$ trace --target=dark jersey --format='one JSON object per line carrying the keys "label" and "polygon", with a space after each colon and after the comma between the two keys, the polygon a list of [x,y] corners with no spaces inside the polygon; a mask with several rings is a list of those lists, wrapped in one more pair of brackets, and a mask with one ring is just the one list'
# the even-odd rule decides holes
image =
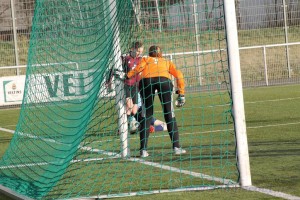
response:
{"label": "dark jersey", "polygon": [[[142,57],[140,57],[134,58],[129,55],[127,55],[122,58],[123,69],[126,74],[131,71],[135,69],[135,68],[139,63]],[[125,84],[130,86],[137,85],[140,80],[140,78],[139,74],[135,74],[135,75],[125,80]]]}

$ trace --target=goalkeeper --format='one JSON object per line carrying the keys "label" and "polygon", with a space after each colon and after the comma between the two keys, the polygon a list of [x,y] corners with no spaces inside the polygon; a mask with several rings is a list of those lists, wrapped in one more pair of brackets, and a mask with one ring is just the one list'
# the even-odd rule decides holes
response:
{"label": "goalkeeper", "polygon": [[140,63],[132,70],[126,75],[130,78],[138,74],[140,74],[141,79],[139,83],[140,94],[142,98],[143,104],[145,106],[146,116],[141,122],[140,135],[140,153],[141,157],[145,157],[149,156],[147,151],[147,147],[149,135],[150,124],[153,116],[153,105],[156,89],[163,108],[164,116],[166,122],[169,135],[171,139],[173,148],[174,154],[178,155],[186,153],[186,151],[180,147],[179,140],[179,134],[176,120],[172,102],[172,97],[173,85],[171,79],[171,74],[176,78],[178,89],[177,93],[179,94],[177,100],[177,106],[179,107],[183,106],[185,102],[184,91],[184,81],[182,73],[176,69],[176,66],[172,62],[165,59],[162,56],[161,48],[157,46],[151,46],[149,49],[149,57],[141,59]]}

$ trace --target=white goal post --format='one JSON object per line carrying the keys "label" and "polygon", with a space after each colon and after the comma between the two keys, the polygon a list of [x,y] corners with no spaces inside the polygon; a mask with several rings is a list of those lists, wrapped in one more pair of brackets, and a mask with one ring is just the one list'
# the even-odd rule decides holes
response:
{"label": "white goal post", "polygon": [[[116,102],[116,107],[118,111],[118,124],[120,137],[121,149],[120,147],[121,153],[121,157],[126,158],[126,157],[130,157],[128,131],[127,115],[126,114],[125,96],[123,88],[124,88],[124,84],[118,77],[116,80],[115,78]],[[113,37],[114,51],[114,63],[113,61],[114,66],[113,67],[118,71],[122,71],[121,54],[120,39],[119,26],[117,22],[115,22],[116,24],[114,33]],[[117,11],[116,4],[116,0],[109,0],[108,2],[110,22],[116,21]]]}
{"label": "white goal post", "polygon": [[238,166],[240,174],[240,186],[250,186],[252,185],[250,169],[250,165],[248,147],[245,118],[244,103],[242,83],[241,74],[240,63],[239,50],[236,17],[235,4],[235,0],[224,0],[226,29],[227,41],[228,55],[230,75],[231,88],[233,105],[233,111],[235,132],[236,136],[237,150]]}

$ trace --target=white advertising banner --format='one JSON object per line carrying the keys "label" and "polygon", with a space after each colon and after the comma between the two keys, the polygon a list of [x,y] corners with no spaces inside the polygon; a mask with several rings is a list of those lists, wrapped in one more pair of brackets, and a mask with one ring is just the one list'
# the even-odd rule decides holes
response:
{"label": "white advertising banner", "polygon": [[[91,73],[92,71],[85,70],[85,71],[78,72],[72,71],[60,73],[46,74],[47,73],[41,74],[31,75],[28,80],[28,89],[27,94],[30,98],[26,98],[26,103],[37,103],[58,101],[79,100],[77,99],[83,100],[89,98],[89,92],[93,89],[91,88],[97,87],[97,81],[92,81],[100,75],[97,73]],[[21,104],[23,99],[24,94],[25,80],[25,74],[20,76],[2,77],[0,79],[0,106],[14,105]],[[100,96],[105,97],[114,96],[116,92],[112,91],[107,91],[103,80],[102,86],[100,89]]]}
{"label": "white advertising banner", "polygon": [[25,75],[20,75],[22,76],[1,77],[0,80],[0,106],[10,105],[21,104],[23,99],[25,82]]}

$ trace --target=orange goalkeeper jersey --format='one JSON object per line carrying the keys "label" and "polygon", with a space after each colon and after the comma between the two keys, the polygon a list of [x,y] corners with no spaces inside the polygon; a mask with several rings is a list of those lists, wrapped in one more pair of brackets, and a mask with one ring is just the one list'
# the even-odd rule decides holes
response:
{"label": "orange goalkeeper jersey", "polygon": [[180,70],[177,70],[175,64],[172,62],[160,57],[145,57],[143,58],[142,58],[139,64],[131,71],[127,74],[128,78],[130,78],[135,75],[141,73],[140,76],[141,79],[145,78],[158,77],[165,77],[169,79],[171,79],[171,75],[173,75],[176,79],[179,94],[184,94],[184,86],[185,88],[183,75]]}

